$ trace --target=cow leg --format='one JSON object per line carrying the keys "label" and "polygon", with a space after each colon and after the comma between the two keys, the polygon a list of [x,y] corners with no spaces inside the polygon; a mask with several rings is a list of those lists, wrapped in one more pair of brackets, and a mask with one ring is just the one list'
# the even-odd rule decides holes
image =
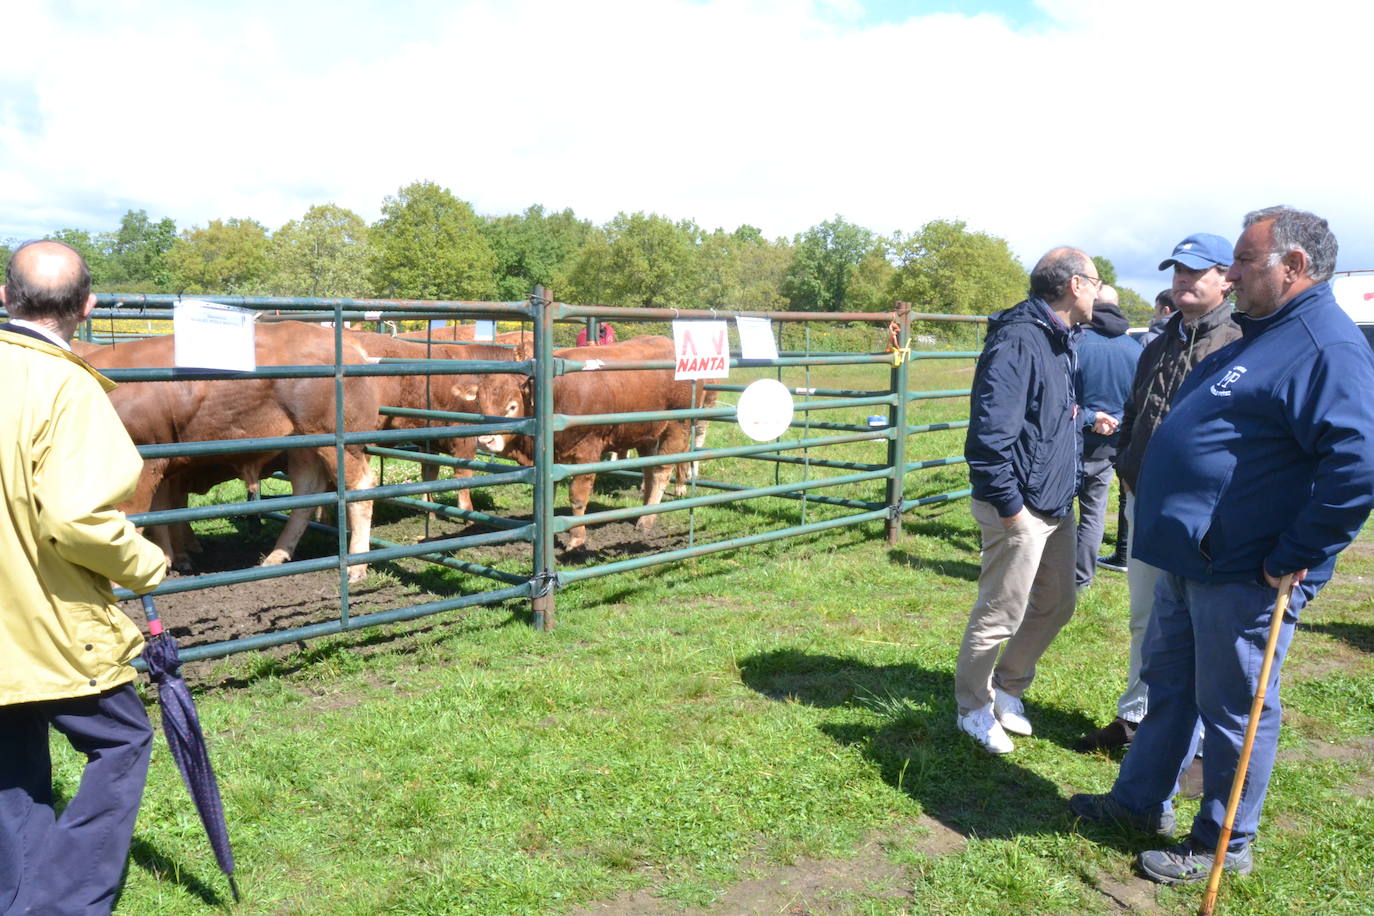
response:
{"label": "cow leg", "polygon": [[[118,507],[126,514],[136,514],[146,512],[165,501],[165,495],[159,496],[168,463],[167,459],[150,459],[144,461],[134,495]],[[138,529],[151,541],[163,549],[166,566],[170,569],[173,564],[173,546],[165,526],[154,526],[150,533],[146,528]]]}
{"label": "cow leg", "polygon": [[[645,506],[652,506],[660,504],[667,485],[668,479],[672,471],[672,466],[663,465],[644,469],[644,480],[643,493]],[[640,517],[636,523],[636,528],[641,531],[651,531],[656,523],[656,515],[646,515]],[[641,456],[645,453],[641,451]]]}
{"label": "cow leg", "polygon": [[[474,511],[470,490],[458,490],[457,495],[458,508],[468,511]],[[439,466],[426,463],[421,465],[422,471],[422,479],[426,482],[432,482],[438,478],[439,472]],[[469,469],[455,468],[453,474],[454,478],[470,478],[473,472]],[[426,499],[432,502],[437,501],[437,494],[426,494]]]}
{"label": "cow leg", "polygon": [[[465,460],[473,460],[476,455],[476,440],[471,437],[463,437],[453,440],[451,451],[453,457]],[[470,490],[458,490],[458,507],[470,513],[474,509]],[[454,478],[469,478],[473,477],[473,470],[465,468],[454,468]]]}
{"label": "cow leg", "polygon": [[[674,465],[675,495],[680,498],[686,495],[689,481],[696,479],[699,475],[699,461]],[[707,434],[708,424],[705,420],[700,420],[692,438],[692,450],[701,450],[704,446]]]}
{"label": "cow leg", "polygon": [[[325,476],[318,460],[312,452],[298,449],[288,452],[288,475],[291,479],[293,495],[304,495],[323,492],[325,488]],[[273,549],[263,561],[262,566],[278,565],[290,560],[299,541],[308,526],[313,509],[306,507],[293,510]]]}
{"label": "cow leg", "polygon": [[[350,533],[349,552],[355,554],[367,552],[370,548],[370,532],[373,507],[373,501],[348,502],[346,510]],[[365,455],[350,452],[346,454],[345,480],[349,490],[362,490],[374,488],[376,482],[369,458]],[[367,577],[368,567],[366,563],[349,566],[349,583],[360,582]]]}
{"label": "cow leg", "polygon": [[[158,524],[144,530],[145,537],[157,545],[164,553],[165,563],[168,568],[182,572],[190,572],[189,559],[180,548],[174,530],[176,525]],[[154,490],[147,508],[148,511],[160,511],[174,507],[169,480],[163,479]]]}
{"label": "cow leg", "polygon": [[[668,423],[656,447],[639,450],[640,455],[651,454],[672,455],[684,452],[689,438],[690,424],[686,421]],[[647,507],[660,504],[674,466],[661,465],[644,471],[644,503]],[[656,523],[656,515],[644,515],[637,521],[636,526],[641,531],[651,531]]]}
{"label": "cow leg", "polygon": [[[439,466],[422,462],[420,464],[422,480],[427,483],[431,483],[438,479],[439,475]],[[428,501],[433,502],[437,502],[437,494],[433,493],[427,492],[424,497]]]}
{"label": "cow leg", "polygon": [[[570,478],[569,485],[570,504],[573,516],[578,517],[585,515],[586,509],[592,492],[595,479],[595,474],[585,474]],[[567,549],[572,550],[584,546],[586,541],[586,529],[584,525],[570,529]]]}
{"label": "cow leg", "polygon": [[[247,501],[256,502],[261,498],[260,473],[260,467],[251,465],[242,465],[240,469],[240,474],[245,486],[245,496]],[[262,523],[262,515],[252,514],[245,517],[246,528],[255,535],[261,531]]]}
{"label": "cow leg", "polygon": [[[469,512],[474,511],[471,492],[471,489],[464,489],[457,492],[457,500],[459,508]],[[471,478],[473,475],[473,470],[464,468],[455,468],[453,473],[455,478]]]}
{"label": "cow leg", "polygon": [[[191,529],[189,523],[181,522],[159,527],[158,531],[166,538],[165,550],[171,558],[171,567],[185,574],[194,570],[189,554],[201,552],[202,548]],[[188,504],[188,492],[184,477],[179,474],[165,478],[155,494],[152,509],[169,509],[186,508]]]}

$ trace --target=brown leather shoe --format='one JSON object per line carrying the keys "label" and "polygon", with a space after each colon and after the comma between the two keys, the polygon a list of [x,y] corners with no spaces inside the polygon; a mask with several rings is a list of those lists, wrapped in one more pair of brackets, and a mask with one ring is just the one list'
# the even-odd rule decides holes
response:
{"label": "brown leather shoe", "polygon": [[1073,745],[1073,750],[1082,753],[1091,753],[1095,751],[1110,751],[1128,747],[1138,725],[1118,717],[1102,728],[1084,737]]}
{"label": "brown leather shoe", "polygon": [[1194,757],[1179,779],[1179,796],[1185,799],[1196,799],[1201,797],[1203,793],[1203,757],[1199,755]]}

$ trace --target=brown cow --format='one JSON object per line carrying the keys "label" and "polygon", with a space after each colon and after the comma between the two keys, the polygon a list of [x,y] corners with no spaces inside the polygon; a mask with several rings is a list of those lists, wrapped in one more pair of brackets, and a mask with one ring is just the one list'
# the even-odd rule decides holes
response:
{"label": "brown cow", "polygon": [[[369,377],[378,405],[457,412],[475,412],[478,408],[478,389],[488,376],[460,375],[405,375]],[[477,344],[426,344],[422,342],[363,331],[348,331],[346,339],[361,349],[370,361],[381,358],[509,361],[520,357],[511,347]],[[471,460],[475,457],[476,442],[473,436],[436,440],[435,447],[457,458]],[[426,426],[426,420],[406,417],[382,416],[381,421],[387,429],[418,429]],[[473,511],[470,489],[458,490],[459,508]],[[437,480],[438,466],[422,462],[422,474],[425,481]],[[454,476],[460,478],[472,477],[471,469],[454,468]],[[429,425],[458,425],[445,421],[432,421]]]}
{"label": "brown cow", "polygon": [[[554,381],[554,411],[563,414],[601,414],[688,409],[692,407],[692,382],[673,380],[673,369],[649,370],[594,369],[558,376]],[[607,451],[626,455],[632,448],[642,456],[675,454],[687,451],[690,422],[662,420],[570,428],[554,433],[555,461],[562,463],[596,463]],[[673,340],[658,336],[645,336],[610,345],[555,350],[553,355],[574,361],[606,361],[672,360],[674,352]],[[527,416],[532,413],[530,388],[507,383],[485,386],[480,394],[483,414],[506,417]],[[478,438],[482,446],[529,466],[532,446],[530,437],[495,434]],[[646,506],[660,503],[672,466],[665,465],[644,470],[643,494]],[[586,474],[573,477],[568,485],[573,516],[584,515],[596,475]],[[571,528],[568,549],[580,548],[586,541],[585,526]],[[656,517],[647,514],[636,521],[639,530],[651,531]]]}
{"label": "brown cow", "polygon": [[[147,444],[330,433],[335,429],[334,379],[329,378],[206,380],[125,384],[111,392],[111,399],[136,444]],[[146,460],[136,495],[123,508],[130,513],[183,505],[186,491],[241,476],[252,489],[282,449],[261,452]],[[263,324],[256,328],[257,365],[327,365],[335,362],[333,332],[306,322]],[[168,367],[173,364],[174,338],[167,336],[120,343],[86,357],[97,368]],[[338,472],[335,446],[286,450],[286,465],[295,495],[323,492]],[[345,379],[346,431],[368,430],[377,428],[377,401],[367,378]],[[308,523],[311,509],[295,509],[263,566],[288,561]],[[345,447],[345,484],[351,489],[367,489],[375,484],[369,461],[360,445]],[[350,552],[365,552],[370,544],[371,502],[349,503]],[[343,361],[353,364],[366,362],[366,354],[347,342]],[[365,563],[350,567],[350,581],[359,581],[367,575]],[[170,561],[184,562],[174,545],[164,541]]]}
{"label": "brown cow", "polygon": [[[461,324],[401,333],[398,338],[423,341],[427,339],[436,342],[474,342],[475,325]],[[523,329],[496,334],[492,343],[515,348],[517,355],[513,358],[520,360],[530,358],[533,350],[533,336],[530,330]]]}

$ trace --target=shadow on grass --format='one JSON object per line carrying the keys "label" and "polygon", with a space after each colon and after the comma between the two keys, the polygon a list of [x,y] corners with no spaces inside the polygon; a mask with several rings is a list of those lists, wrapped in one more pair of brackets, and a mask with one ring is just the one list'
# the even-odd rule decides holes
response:
{"label": "shadow on grass", "polygon": [[936,557],[919,557],[904,549],[892,549],[888,554],[890,561],[910,569],[928,571],[943,576],[957,578],[971,582],[977,582],[981,571],[980,565],[961,559],[944,559]]}
{"label": "shadow on grass", "polygon": [[135,835],[130,848],[130,854],[132,863],[148,872],[160,881],[176,883],[208,906],[227,910],[230,901],[219,894],[213,886],[201,880],[191,873],[191,866],[186,862],[170,857],[156,846]]}
{"label": "shadow on grass", "polygon": [[1367,653],[1374,653],[1374,625],[1339,622],[1322,622],[1324,623],[1301,624],[1302,629],[1339,639],[1351,647]]}
{"label": "shadow on grass", "polygon": [[[1015,762],[1015,756],[990,756],[956,730],[952,674],[911,664],[876,666],[852,659],[785,649],[752,656],[740,661],[744,684],[771,699],[793,701],[821,709],[867,709],[884,718],[884,724],[876,726],[840,720],[820,724],[819,729],[839,744],[860,749],[878,768],[884,781],[919,802],[924,812],[965,837],[995,838],[1073,832],[1075,821],[1057,784]],[[1032,703],[1026,705],[1038,733],[1066,746],[1094,724],[1082,715]],[[1080,831],[1101,842],[1131,853],[1155,846],[1149,839],[1124,834],[1118,828],[1080,825]]]}
{"label": "shadow on grass", "polygon": [[295,641],[296,650],[283,655],[260,653],[248,657],[248,670],[215,678],[196,677],[197,691],[204,689],[240,690],[261,681],[287,677],[322,667],[360,665],[360,657],[371,651],[383,651],[396,656],[415,656],[430,643],[463,638],[473,633],[507,628],[516,624],[531,626],[534,618],[525,599],[513,599],[489,607],[507,609],[507,616],[497,622],[483,621],[475,623],[468,619],[464,608],[461,616],[435,616],[372,626],[321,637],[312,642]]}

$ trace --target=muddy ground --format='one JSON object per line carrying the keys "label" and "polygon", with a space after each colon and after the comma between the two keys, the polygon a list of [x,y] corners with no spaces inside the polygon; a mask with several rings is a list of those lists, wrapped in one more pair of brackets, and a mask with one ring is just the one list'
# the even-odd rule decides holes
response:
{"label": "muddy ground", "polygon": [[[156,597],[158,613],[182,649],[336,620],[340,611],[340,584],[338,571],[326,570]],[[423,561],[408,560],[374,567],[380,574],[349,588],[351,611],[354,615],[414,605],[458,594],[508,587],[501,583],[470,577],[456,585],[451,574]],[[673,550],[689,544],[685,518],[676,514],[659,517],[653,531],[643,533],[631,522],[612,523],[588,529],[588,549],[561,550],[568,535],[559,535],[559,567],[611,562],[646,553]],[[282,523],[268,519],[259,524],[241,519],[234,522],[229,533],[199,537],[202,550],[193,556],[193,575],[255,568],[271,549]],[[383,505],[374,517],[374,537],[401,544],[490,532],[490,527],[441,519],[425,521],[420,517]],[[516,573],[528,573],[533,558],[530,544],[516,543],[464,551],[462,558]],[[334,534],[313,530],[304,537],[294,556],[298,560],[337,555]],[[140,624],[144,616],[137,602],[125,601],[124,608]],[[593,500],[592,511],[607,508]],[[477,509],[491,510],[479,500]],[[298,647],[293,641],[284,652]]]}

